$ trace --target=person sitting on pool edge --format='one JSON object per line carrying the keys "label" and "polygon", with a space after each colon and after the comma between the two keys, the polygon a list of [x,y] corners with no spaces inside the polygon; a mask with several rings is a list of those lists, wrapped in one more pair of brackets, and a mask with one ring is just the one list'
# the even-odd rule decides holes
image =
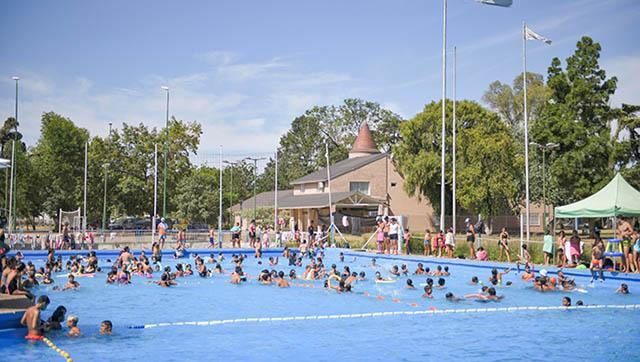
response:
{"label": "person sitting on pool edge", "polygon": [[99,334],[102,335],[112,335],[112,330],[113,326],[111,321],[109,320],[103,320],[100,325],[100,329]]}
{"label": "person sitting on pool edge", "polygon": [[41,311],[45,311],[50,302],[49,298],[45,295],[41,295],[37,300],[37,303],[33,306],[27,308],[22,318],[21,319],[20,324],[26,326],[28,330],[28,334],[24,337],[29,340],[43,340],[43,329],[42,322],[40,318]]}
{"label": "person sitting on pool edge", "polygon": [[77,325],[79,320],[78,316],[72,315],[67,318],[67,325],[69,329],[68,335],[72,337],[77,337],[81,335],[81,332]]}

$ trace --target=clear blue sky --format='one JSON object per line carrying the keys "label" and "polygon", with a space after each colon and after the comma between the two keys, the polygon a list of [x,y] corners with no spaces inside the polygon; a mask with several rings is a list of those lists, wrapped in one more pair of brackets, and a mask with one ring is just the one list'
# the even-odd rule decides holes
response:
{"label": "clear blue sky", "polygon": [[[160,85],[171,86],[171,114],[183,120],[198,120],[204,127],[199,159],[212,159],[220,143],[233,154],[271,152],[294,117],[313,105],[336,104],[348,96],[373,100],[409,119],[428,102],[440,98],[442,0],[433,0],[217,1],[118,0],[102,1],[11,1],[0,2],[0,118],[13,115],[13,75],[21,76],[21,129],[30,145],[37,141],[41,112],[54,111],[68,117],[94,134],[106,134],[109,121],[117,127],[123,122],[162,126],[164,118],[164,95]],[[640,102],[640,0],[604,1],[514,0],[514,5],[508,9],[478,4],[472,0],[449,0],[448,47],[458,46],[458,97],[479,100],[491,81],[511,82],[521,69],[521,24],[524,19],[532,29],[554,40],[553,46],[529,41],[529,71],[544,73],[554,55],[563,59],[572,53],[577,40],[583,35],[591,36],[603,46],[601,65],[622,80],[614,102]]]}

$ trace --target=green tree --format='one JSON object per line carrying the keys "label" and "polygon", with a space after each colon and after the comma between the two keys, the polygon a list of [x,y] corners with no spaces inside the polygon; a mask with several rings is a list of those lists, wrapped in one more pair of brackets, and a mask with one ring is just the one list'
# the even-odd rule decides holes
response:
{"label": "green tree", "polygon": [[[399,126],[402,118],[394,113],[381,107],[378,103],[356,99],[346,99],[343,103],[337,106],[315,106],[293,120],[290,130],[280,138],[278,150],[279,164],[278,176],[279,182],[279,188],[290,188],[289,182],[321,168],[326,166],[325,143],[329,144],[330,164],[347,158],[349,150],[354,141],[362,122],[367,121],[372,131],[373,136],[379,148],[384,151],[390,151],[392,146],[399,139]],[[270,159],[258,184],[260,191],[273,190],[275,161]]]}
{"label": "green tree", "polygon": [[42,191],[42,211],[51,216],[57,215],[60,208],[64,210],[74,210],[82,205],[82,198],[84,163],[84,146],[89,136],[86,130],[78,127],[69,119],[52,112],[42,114],[41,135],[33,151],[33,165],[44,180]]}
{"label": "green tree", "polygon": [[179,181],[177,191],[174,197],[177,207],[175,214],[179,219],[183,219],[189,222],[205,222],[211,225],[217,225],[217,220],[219,213],[219,169],[202,166],[198,168],[192,169],[190,173]]}
{"label": "green tree", "polygon": [[620,110],[618,110],[616,136],[617,142],[614,149],[614,157],[616,165],[616,169],[619,169],[627,181],[637,189],[640,189],[640,106],[634,105],[623,104]]}
{"label": "green tree", "polygon": [[551,201],[555,204],[572,202],[588,196],[597,191],[609,181],[612,175],[612,145],[610,123],[617,113],[609,107],[609,97],[615,92],[617,80],[615,77],[607,78],[605,70],[601,69],[598,63],[601,47],[589,37],[583,37],[577,44],[575,53],[566,59],[566,70],[562,69],[560,59],[554,58],[548,70],[547,84],[551,91],[551,98],[543,108],[539,117],[532,125],[531,130],[532,140],[542,144],[552,142],[560,145],[549,158],[549,186],[559,191],[556,195],[550,195]]}
{"label": "green tree", "polygon": [[[509,209],[516,210],[520,200],[519,183],[522,173],[522,165],[523,159],[516,146],[507,126],[499,118],[497,114],[486,109],[472,101],[462,101],[457,103],[457,200],[461,208],[486,215],[490,226],[492,216],[502,213]],[[432,102],[412,119],[403,123],[400,128],[401,141],[393,148],[398,169],[405,176],[405,192],[411,195],[419,194],[429,199],[435,209],[440,209],[441,166],[441,102]],[[451,129],[448,129],[445,145],[447,151],[446,158],[446,175],[447,209],[451,210]],[[447,124],[451,124],[452,102],[447,102]]]}
{"label": "green tree", "polygon": [[[524,105],[523,77],[520,73],[514,80],[511,86],[505,83],[498,81],[491,83],[488,90],[484,94],[482,99],[493,111],[497,112],[501,119],[513,130],[513,134],[519,138],[523,137],[523,128],[524,120],[523,115]],[[550,91],[544,83],[543,75],[527,72],[527,111],[530,122],[536,121],[543,107],[550,97]]]}

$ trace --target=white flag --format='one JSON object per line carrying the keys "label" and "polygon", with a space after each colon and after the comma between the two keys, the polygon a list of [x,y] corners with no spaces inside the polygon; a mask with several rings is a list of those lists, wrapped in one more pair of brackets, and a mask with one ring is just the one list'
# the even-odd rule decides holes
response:
{"label": "white flag", "polygon": [[551,40],[537,33],[525,26],[525,38],[528,40],[539,40],[544,42],[549,45],[553,42]]}

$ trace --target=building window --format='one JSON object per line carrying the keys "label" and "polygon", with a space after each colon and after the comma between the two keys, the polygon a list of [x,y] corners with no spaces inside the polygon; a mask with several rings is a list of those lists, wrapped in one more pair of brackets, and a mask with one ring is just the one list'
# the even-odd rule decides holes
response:
{"label": "building window", "polygon": [[391,187],[396,187],[397,183],[395,182],[391,182]]}
{"label": "building window", "polygon": [[317,191],[319,192],[323,192],[325,191],[324,182],[318,182],[317,187]]}
{"label": "building window", "polygon": [[300,187],[300,192],[303,193],[305,192],[305,184],[301,184]]}
{"label": "building window", "polygon": [[538,213],[530,213],[529,216],[529,224],[532,226],[540,226],[541,224],[541,215]]}
{"label": "building window", "polygon": [[350,190],[351,192],[356,191],[358,191],[364,194],[369,195],[370,193],[369,186],[369,182],[350,182]]}

